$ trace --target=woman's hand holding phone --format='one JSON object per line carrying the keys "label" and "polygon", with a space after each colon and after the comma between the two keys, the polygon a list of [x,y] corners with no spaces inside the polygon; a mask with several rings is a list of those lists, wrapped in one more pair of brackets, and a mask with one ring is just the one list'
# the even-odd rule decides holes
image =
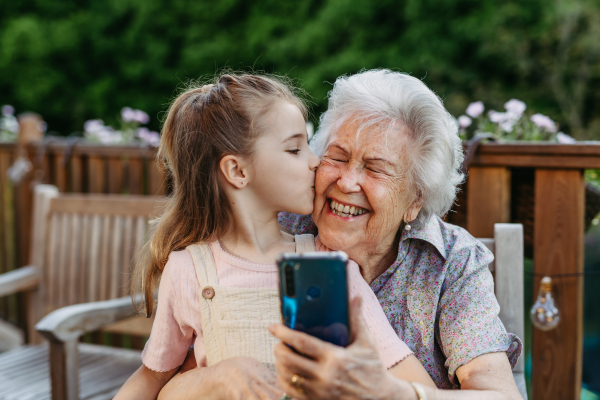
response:
{"label": "woman's hand holding phone", "polygon": [[[375,393],[381,394],[378,399],[395,399],[400,389],[398,385],[408,384],[395,378],[387,372],[378,356],[377,348],[372,337],[365,324],[360,310],[362,299],[357,297],[351,301],[351,309],[352,343],[345,348],[328,343],[305,333],[290,329],[281,324],[272,325],[269,329],[274,336],[281,340],[274,349],[278,384],[286,393],[296,399],[330,399],[334,397],[341,400],[365,398]],[[297,353],[303,353],[305,357]]]}

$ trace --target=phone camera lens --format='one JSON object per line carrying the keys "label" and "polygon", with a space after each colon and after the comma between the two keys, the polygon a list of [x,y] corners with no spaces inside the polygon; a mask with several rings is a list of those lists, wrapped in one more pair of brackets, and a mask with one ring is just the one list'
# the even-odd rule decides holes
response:
{"label": "phone camera lens", "polygon": [[289,297],[294,297],[295,295],[294,273],[294,270],[292,266],[288,264],[284,267],[285,277],[286,295]]}

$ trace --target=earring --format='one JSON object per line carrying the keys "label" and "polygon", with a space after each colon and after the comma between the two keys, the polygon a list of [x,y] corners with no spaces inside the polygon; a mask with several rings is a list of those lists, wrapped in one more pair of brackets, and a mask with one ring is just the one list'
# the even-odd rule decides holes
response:
{"label": "earring", "polygon": [[243,182],[242,180],[242,184],[245,184],[244,180]]}
{"label": "earring", "polygon": [[410,231],[412,227],[411,226],[411,225],[407,223],[405,226],[405,228],[404,228],[406,231]]}

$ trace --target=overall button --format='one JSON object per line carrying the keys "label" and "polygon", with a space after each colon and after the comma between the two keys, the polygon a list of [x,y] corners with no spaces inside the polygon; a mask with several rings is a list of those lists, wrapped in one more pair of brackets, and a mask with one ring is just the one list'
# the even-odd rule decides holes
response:
{"label": "overall button", "polygon": [[214,297],[215,293],[214,289],[212,287],[208,286],[204,288],[203,287],[202,294],[205,299],[211,299]]}

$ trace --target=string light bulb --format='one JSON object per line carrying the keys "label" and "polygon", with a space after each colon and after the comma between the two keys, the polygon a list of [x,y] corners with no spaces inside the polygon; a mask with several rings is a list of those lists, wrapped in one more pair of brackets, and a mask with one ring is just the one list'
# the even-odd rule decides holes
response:
{"label": "string light bulb", "polygon": [[538,296],[531,310],[530,315],[533,325],[540,330],[546,331],[554,329],[558,324],[560,320],[559,310],[555,307],[554,299],[552,293],[552,281],[550,277],[546,276],[541,281],[541,283]]}

